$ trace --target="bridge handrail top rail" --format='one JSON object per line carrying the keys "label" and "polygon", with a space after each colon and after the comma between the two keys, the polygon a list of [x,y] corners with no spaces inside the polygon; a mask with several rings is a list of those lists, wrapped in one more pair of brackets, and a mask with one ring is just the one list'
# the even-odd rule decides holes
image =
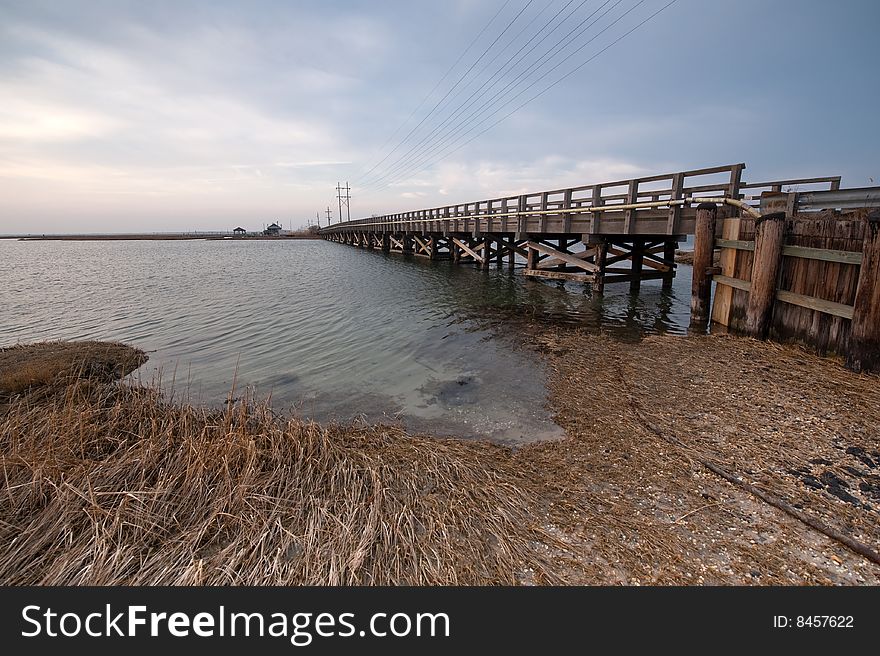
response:
{"label": "bridge handrail top rail", "polygon": [[[741,181],[742,172],[746,167],[745,162],[601,183],[504,196],[491,199],[465,202],[367,217],[332,224],[322,229],[324,231],[346,226],[387,224],[396,222],[435,221],[464,218],[516,216],[522,214],[569,213],[575,214],[602,211],[618,211],[633,209],[633,202],[644,203],[640,199],[668,196],[668,200],[688,198],[699,194],[725,203],[728,198],[754,200],[739,193],[743,189],[769,188],[797,184],[829,183],[833,189],[839,187],[841,176],[832,176],[749,183]],[[684,185],[686,178],[730,172],[729,180],[691,186]],[[571,198],[576,192],[627,186],[627,192],[604,196]],[[639,184],[671,180],[672,184],[669,188],[639,189]],[[564,194],[564,199],[549,200],[549,196]],[[540,202],[528,202],[533,198],[540,198]],[[600,206],[607,209],[598,210]]]}

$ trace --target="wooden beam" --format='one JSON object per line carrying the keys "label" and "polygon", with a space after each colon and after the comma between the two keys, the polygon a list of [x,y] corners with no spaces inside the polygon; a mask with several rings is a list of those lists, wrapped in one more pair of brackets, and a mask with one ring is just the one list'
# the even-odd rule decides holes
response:
{"label": "wooden beam", "polygon": [[[477,261],[482,263],[483,259],[479,254],[457,238],[453,238],[453,242],[460,248],[472,257]],[[480,248],[479,246],[476,248]]]}
{"label": "wooden beam", "polygon": [[599,268],[594,264],[586,262],[570,254],[561,252],[555,249],[533,241],[526,242],[528,248],[558,259],[589,272],[594,272]]}
{"label": "wooden beam", "polygon": [[523,272],[525,276],[538,277],[559,280],[563,280],[588,283],[592,283],[594,276],[589,273],[570,273],[555,271],[535,269],[527,269]]}
{"label": "wooden beam", "polygon": [[849,264],[860,265],[863,260],[863,253],[859,252],[828,249],[811,248],[800,246],[786,245],[783,249],[783,255],[786,256]]}
{"label": "wooden beam", "polygon": [[[584,251],[570,254],[573,256],[580,259],[587,259],[595,256],[597,251],[596,248],[589,248]],[[553,266],[557,266],[564,261],[553,256],[550,256],[539,264],[539,268],[543,268]]]}
{"label": "wooden beam", "polygon": [[717,284],[748,292],[751,287],[751,282],[723,275],[716,275],[712,277]]}
{"label": "wooden beam", "polygon": [[847,319],[853,319],[853,306],[842,304],[804,295],[799,294],[784,290],[777,290],[776,294],[776,298],[781,301]]}

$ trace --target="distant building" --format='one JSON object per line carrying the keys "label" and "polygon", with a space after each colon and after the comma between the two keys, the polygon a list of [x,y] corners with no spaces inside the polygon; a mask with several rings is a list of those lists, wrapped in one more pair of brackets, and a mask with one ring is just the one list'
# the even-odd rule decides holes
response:
{"label": "distant building", "polygon": [[279,236],[282,231],[282,227],[276,223],[272,223],[271,225],[267,227],[264,231],[264,235],[269,236]]}
{"label": "distant building", "polygon": [[244,228],[240,227],[236,227],[233,231],[234,235],[237,236],[244,236],[247,232]]}

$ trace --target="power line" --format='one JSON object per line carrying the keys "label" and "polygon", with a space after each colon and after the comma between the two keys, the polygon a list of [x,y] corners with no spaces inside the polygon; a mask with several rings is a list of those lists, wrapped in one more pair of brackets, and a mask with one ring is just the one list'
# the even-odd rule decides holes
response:
{"label": "power line", "polygon": [[[496,121],[467,140],[457,145],[454,141],[439,156],[430,161],[423,161],[418,164],[419,168],[416,172],[442,161],[497,125],[569,77],[651,20],[677,1],[672,0],[661,8],[627,31],[583,62],[545,87]],[[500,108],[487,116],[463,135],[465,137],[470,134],[481,125],[504,109]],[[555,70],[587,45],[589,42],[582,45],[553,67],[548,73]],[[619,17],[593,38],[590,42],[618,22],[639,5],[636,5]],[[402,178],[398,177],[383,185],[392,184]],[[519,98],[527,90],[524,89],[513,98]],[[413,171],[403,172],[404,176]]]}
{"label": "power line", "polygon": [[525,6],[520,10],[495,39],[483,52],[477,59],[446,93],[434,106],[422,120],[375,166],[379,166],[409,139],[437,109],[452,92],[494,46],[513,24],[532,3],[535,0],[528,0]]}
{"label": "power line", "polygon": [[[499,103],[514,90],[523,84],[524,80],[546,63],[551,60],[581,35],[616,8],[623,0],[618,0],[604,13],[584,28],[580,28],[612,1],[607,0],[603,4],[581,21],[564,36],[556,42],[542,55],[514,77],[509,88],[498,97],[485,103],[445,132],[429,142],[427,137],[395,162],[385,173],[374,180],[372,184],[395,175],[421,157],[424,153],[416,152],[424,144],[426,150],[455,134],[464,124],[483,113],[486,109]],[[584,0],[577,7],[527,52],[513,64],[518,64],[533,51],[579,9],[588,1]],[[459,106],[458,111],[441,124],[432,134],[475,104],[477,99],[472,100],[477,93],[473,93],[470,98]],[[500,77],[489,87],[481,91],[487,93],[502,81]],[[547,27],[557,17],[555,16],[541,31]]]}
{"label": "power line", "polygon": [[[440,86],[443,82],[461,61],[495,20],[507,6],[511,0],[505,0],[504,4],[498,10],[483,27],[466,48],[435,85],[410,114],[394,131],[378,149],[376,149],[369,159],[371,159],[385,148],[407,123],[415,116],[418,111]],[[382,162],[380,161],[364,173],[359,174],[355,180],[357,182],[375,169]]]}

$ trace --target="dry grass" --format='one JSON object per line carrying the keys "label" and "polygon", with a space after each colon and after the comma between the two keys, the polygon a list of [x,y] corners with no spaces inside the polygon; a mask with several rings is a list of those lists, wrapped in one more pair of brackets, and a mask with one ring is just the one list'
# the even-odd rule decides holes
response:
{"label": "dry grass", "polygon": [[511,584],[524,565],[541,571],[532,543],[543,538],[531,517],[528,494],[516,482],[508,451],[491,445],[412,437],[392,427],[328,427],[277,416],[264,404],[241,403],[223,412],[166,402],[157,391],[94,380],[77,381],[51,395],[19,395],[0,416],[0,463],[3,475],[0,503],[0,576],[2,584],[161,585],[194,584]]}
{"label": "dry grass", "polygon": [[[153,389],[107,382],[126,368],[57,358],[66,374],[44,369],[0,410],[0,584],[502,584],[515,583],[640,584],[879,584],[880,567],[708,471],[698,460],[713,461],[875,549],[880,548],[880,442],[880,388],[877,377],[854,375],[839,365],[796,349],[742,339],[653,337],[632,345],[574,330],[522,326],[527,344],[544,352],[549,374],[550,402],[569,438],[528,446],[514,452],[490,444],[421,438],[387,426],[323,426],[275,415],[267,406],[246,401],[222,412],[167,401]],[[90,372],[90,379],[70,378],[77,371]],[[657,435],[674,434],[678,446]],[[23,350],[13,355],[26,364]]]}
{"label": "dry grass", "polygon": [[94,378],[105,380],[120,378],[141,366],[147,359],[142,351],[123,344],[105,342],[85,341],[81,342],[47,342],[9,347],[0,349],[0,397],[11,396],[42,387],[48,387],[82,378]]}

